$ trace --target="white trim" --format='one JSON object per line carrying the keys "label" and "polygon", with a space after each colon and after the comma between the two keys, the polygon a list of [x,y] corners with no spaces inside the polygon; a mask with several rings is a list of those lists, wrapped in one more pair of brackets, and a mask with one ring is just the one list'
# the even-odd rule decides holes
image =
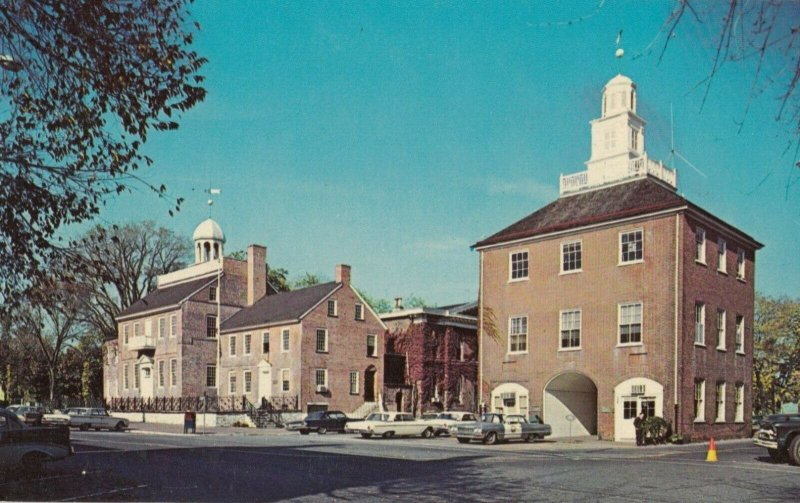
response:
{"label": "white trim", "polygon": [[[331,296],[342,288],[344,284],[338,283],[335,288],[316,303],[306,311],[298,317],[298,321],[302,320],[324,302],[326,302]],[[327,307],[326,309],[326,315],[327,313]]]}
{"label": "white trim", "polygon": [[[707,265],[707,234],[704,228],[696,225],[695,229],[695,233],[694,246],[695,252],[694,254],[695,262],[703,265]],[[702,242],[699,242],[697,238],[702,236]],[[702,248],[698,250],[698,246]]]}
{"label": "white trim", "polygon": [[[175,304],[164,306],[127,315],[119,316],[114,319],[118,322],[140,317],[147,315],[151,316],[163,312],[179,308],[192,297],[218,279],[216,276],[205,283],[200,287],[186,296]],[[163,288],[169,288],[180,283],[175,283]],[[220,277],[225,275],[221,274]]]}
{"label": "white trim", "polygon": [[[716,349],[719,351],[727,351],[727,310],[718,308],[717,311],[717,342]],[[722,337],[720,337],[720,328],[719,324],[720,320],[720,312],[722,315],[722,332],[721,330]]]}
{"label": "white trim", "polygon": [[[558,351],[573,351],[582,349],[583,336],[582,331],[582,308],[571,308],[569,309],[565,309],[559,310],[559,320],[558,343]],[[579,344],[576,346],[563,346],[562,332],[564,331],[563,322],[565,313],[575,313],[578,312],[578,334]]]}
{"label": "white trim", "polygon": [[[291,351],[291,333],[289,328],[285,328],[280,331],[280,353],[287,353]],[[288,334],[288,338],[284,337]]]}
{"label": "white trim", "polygon": [[[525,248],[524,249],[520,248],[515,250],[509,250],[508,255],[508,283],[513,283],[525,281],[528,281],[530,277],[530,253],[529,249]],[[526,268],[525,275],[517,278],[512,278],[513,268],[513,256],[516,254],[522,254],[523,252],[526,256],[525,255]]]}
{"label": "white trim", "polygon": [[[727,387],[725,382],[719,382],[715,384],[716,394],[716,402],[715,400],[716,416],[714,422],[717,423],[726,423],[726,397]],[[721,392],[721,401],[720,398],[720,390]]]}
{"label": "white trim", "polygon": [[696,398],[697,392],[696,387],[698,383],[701,384],[701,399],[702,405],[698,409],[699,414],[694,417],[693,420],[694,423],[701,423],[705,422],[706,392],[706,379],[697,379],[694,381],[693,392],[693,403]]}
{"label": "white trim", "polygon": [[[516,355],[527,354],[529,345],[528,343],[529,327],[529,316],[520,314],[518,315],[511,315],[508,317],[507,334],[507,343],[506,347],[507,351],[507,355]],[[513,351],[511,349],[511,340],[512,320],[516,318],[525,318],[525,350],[519,351],[521,350]],[[517,340],[517,345],[519,348],[519,337]],[[517,336],[522,335],[520,334],[516,334]]]}
{"label": "white trim", "polygon": [[[328,299],[326,307],[326,315],[329,317],[338,317],[338,303],[337,299]],[[333,312],[331,315],[331,302],[332,303],[333,310],[332,308]]]}
{"label": "white trim", "polygon": [[[624,266],[642,263],[644,262],[645,252],[645,234],[643,226],[629,229],[618,231],[617,248],[618,261],[617,266]],[[642,257],[641,259],[637,259],[625,261],[622,260],[622,236],[628,234],[637,233],[637,232],[641,233],[641,253]]]}
{"label": "white trim", "polygon": [[[560,254],[559,275],[572,274],[579,273],[583,271],[582,267],[583,263],[583,259],[582,238],[578,239],[567,240],[560,242]],[[581,263],[581,267],[576,269],[564,270],[564,246],[573,244],[580,244]]]}
{"label": "white trim", "polygon": [[243,346],[243,350],[242,354],[245,356],[248,356],[252,354],[252,332],[248,332],[243,334],[242,341]]}
{"label": "white trim", "polygon": [[[642,346],[644,338],[644,303],[641,299],[636,301],[617,302],[617,347],[623,347]],[[637,304],[640,308],[640,314],[641,316],[639,320],[640,330],[640,335],[639,333],[640,340],[637,342],[633,342],[621,343],[621,310],[623,306],[636,306]]]}
{"label": "white trim", "polygon": [[267,329],[275,327],[288,326],[299,324],[300,320],[296,319],[291,319],[289,320],[278,320],[270,322],[246,326],[227,329],[221,332],[222,334],[239,333],[250,331],[256,331],[260,329]]}
{"label": "white trim", "polygon": [[[315,353],[322,354],[329,353],[329,344],[328,329],[324,328],[317,328],[315,332]],[[319,350],[318,345],[318,340],[320,331],[324,333],[324,346],[323,350]]]}
{"label": "white trim", "polygon": [[228,336],[228,341],[229,357],[236,357],[237,355],[237,334],[232,334]]}
{"label": "white trim", "polygon": [[717,272],[728,275],[727,266],[727,244],[724,238],[718,237],[717,242],[718,249],[717,252]]}

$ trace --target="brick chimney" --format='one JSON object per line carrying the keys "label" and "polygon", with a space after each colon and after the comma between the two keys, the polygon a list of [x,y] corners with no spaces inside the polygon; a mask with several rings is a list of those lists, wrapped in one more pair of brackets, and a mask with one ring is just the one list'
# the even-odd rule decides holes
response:
{"label": "brick chimney", "polygon": [[335,274],[335,280],[337,283],[341,283],[346,286],[350,285],[351,273],[351,266],[343,264],[336,265]]}
{"label": "brick chimney", "polygon": [[247,249],[247,292],[246,305],[251,306],[266,294],[266,284],[267,280],[266,263],[266,259],[267,251],[266,247],[259,245],[250,245]]}

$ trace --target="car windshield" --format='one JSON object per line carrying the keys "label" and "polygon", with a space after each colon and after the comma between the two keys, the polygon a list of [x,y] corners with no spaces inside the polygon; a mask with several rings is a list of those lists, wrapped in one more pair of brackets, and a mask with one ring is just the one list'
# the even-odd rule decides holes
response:
{"label": "car windshield", "polygon": [[8,410],[10,412],[15,413],[19,407],[20,406],[10,406],[5,410]]}
{"label": "car windshield", "polygon": [[437,418],[438,414],[434,413],[426,413],[421,415],[423,420],[428,420]]}
{"label": "car windshield", "polygon": [[323,412],[325,411],[318,411],[316,412],[311,413],[305,418],[308,420],[314,420],[321,419],[325,413]]}
{"label": "car windshield", "polygon": [[372,413],[365,419],[368,421],[386,421],[388,417],[384,414],[376,413]]}

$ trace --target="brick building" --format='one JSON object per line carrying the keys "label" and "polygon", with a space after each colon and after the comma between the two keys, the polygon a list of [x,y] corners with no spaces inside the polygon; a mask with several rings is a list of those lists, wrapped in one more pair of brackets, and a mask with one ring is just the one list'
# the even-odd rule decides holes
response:
{"label": "brick building", "polygon": [[379,315],[388,328],[386,335],[386,353],[384,385],[386,406],[390,409],[419,413],[428,411],[455,410],[475,411],[477,407],[477,358],[478,352],[477,329],[477,302],[433,308],[424,308],[403,309],[398,301],[398,308],[391,312]]}
{"label": "brick building", "polygon": [[221,325],[221,340],[220,375],[223,385],[220,390],[221,396],[245,396],[253,403],[259,404],[266,400],[279,401],[297,396],[302,410],[332,409],[341,410],[359,417],[377,408],[383,381],[383,337],[386,327],[350,283],[351,267],[339,264],[335,271],[335,281],[297,290],[268,296],[232,316]]}
{"label": "brick building", "polygon": [[755,255],[762,245],[745,233],[677,194],[676,172],[648,158],[644,147],[645,123],[637,114],[636,86],[626,77],[617,75],[603,89],[601,118],[592,121],[591,157],[585,171],[561,177],[559,199],[474,245],[480,260],[480,312],[484,315],[480,333],[480,398],[491,410],[540,414],[553,428],[554,436],[589,435],[624,441],[634,440],[633,419],[640,409],[669,420],[675,430],[696,439],[744,437],[750,435]]}

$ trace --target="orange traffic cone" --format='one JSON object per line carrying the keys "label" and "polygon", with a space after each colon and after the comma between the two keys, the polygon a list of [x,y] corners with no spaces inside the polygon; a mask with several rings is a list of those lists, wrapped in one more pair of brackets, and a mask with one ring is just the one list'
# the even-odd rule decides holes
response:
{"label": "orange traffic cone", "polygon": [[707,455],[706,462],[718,462],[715,442],[712,436],[710,439],[708,452]]}

